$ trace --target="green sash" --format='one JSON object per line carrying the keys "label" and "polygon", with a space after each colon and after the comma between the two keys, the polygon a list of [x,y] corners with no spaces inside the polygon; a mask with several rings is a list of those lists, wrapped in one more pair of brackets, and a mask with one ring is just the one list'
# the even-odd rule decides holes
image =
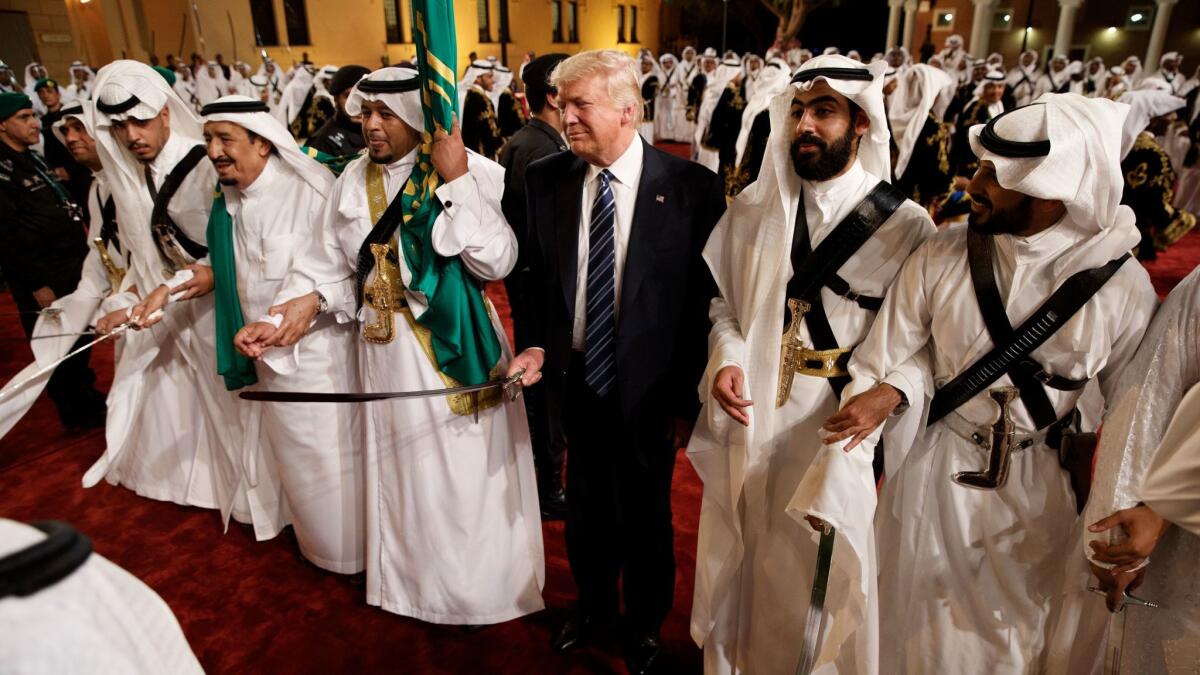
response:
{"label": "green sash", "polygon": [[238,294],[233,238],[233,220],[227,211],[225,198],[219,183],[215,192],[207,229],[207,240],[210,262],[214,277],[214,288],[217,364],[217,371],[223,377],[227,390],[234,390],[257,383],[254,361],[236,350],[233,343],[234,336],[244,325],[244,318]]}

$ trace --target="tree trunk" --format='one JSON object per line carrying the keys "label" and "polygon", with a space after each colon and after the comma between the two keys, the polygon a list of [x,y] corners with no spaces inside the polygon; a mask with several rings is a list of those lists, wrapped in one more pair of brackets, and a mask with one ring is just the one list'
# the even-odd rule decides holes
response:
{"label": "tree trunk", "polygon": [[798,34],[804,23],[808,12],[813,8],[821,4],[821,0],[790,0],[790,10],[785,14],[779,13],[779,22],[776,33],[776,38],[781,44],[785,44]]}

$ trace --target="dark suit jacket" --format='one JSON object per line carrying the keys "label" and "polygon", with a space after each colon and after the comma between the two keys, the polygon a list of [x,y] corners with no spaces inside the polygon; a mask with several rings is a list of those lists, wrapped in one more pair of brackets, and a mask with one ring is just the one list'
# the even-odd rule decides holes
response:
{"label": "dark suit jacket", "polygon": [[[501,151],[498,162],[505,168],[505,188],[501,203],[502,212],[515,233],[519,242],[524,243],[527,237],[525,192],[526,170],[532,162],[568,149],[566,142],[558,131],[543,121],[534,118],[513,135]],[[518,271],[526,268],[524,246],[520,246],[518,261],[514,269]]]}
{"label": "dark suit jacket", "polygon": [[[616,336],[617,390],[625,423],[645,429],[665,425],[671,416],[693,421],[700,406],[696,389],[707,359],[708,306],[717,291],[700,253],[726,205],[721,180],[710,170],[644,144],[643,166],[624,266]],[[535,284],[529,340],[519,346],[545,348],[543,375],[548,397],[564,398],[571,355],[582,193],[587,164],[568,151],[532,163],[527,172],[527,258]]]}

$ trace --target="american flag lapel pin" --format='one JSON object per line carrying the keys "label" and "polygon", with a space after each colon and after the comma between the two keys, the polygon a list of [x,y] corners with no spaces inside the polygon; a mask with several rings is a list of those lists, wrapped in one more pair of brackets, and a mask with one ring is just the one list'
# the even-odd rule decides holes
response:
{"label": "american flag lapel pin", "polygon": [[657,195],[656,196],[656,202],[661,204],[665,202],[665,198],[663,195],[659,194]]}

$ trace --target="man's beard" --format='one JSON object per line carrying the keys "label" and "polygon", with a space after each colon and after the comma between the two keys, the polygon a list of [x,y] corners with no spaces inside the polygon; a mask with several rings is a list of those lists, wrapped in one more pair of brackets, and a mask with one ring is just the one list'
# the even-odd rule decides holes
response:
{"label": "man's beard", "polygon": [[975,232],[988,235],[1015,234],[1029,227],[1032,220],[1032,198],[1024,195],[1020,202],[1008,209],[998,211],[992,204],[987,223],[980,223],[978,215],[973,211],[968,215],[968,228]]}
{"label": "man's beard", "polygon": [[[815,134],[802,134],[793,140],[790,151],[794,170],[801,179],[817,182],[828,180],[842,172],[846,167],[854,150],[855,128],[850,124],[845,134],[831,145]],[[812,155],[805,156],[798,152],[798,147],[801,143],[816,145],[821,149]]]}
{"label": "man's beard", "polygon": [[368,147],[368,157],[370,161],[376,164],[385,165],[392,163],[394,160],[394,156],[390,151],[385,154],[377,154]]}

